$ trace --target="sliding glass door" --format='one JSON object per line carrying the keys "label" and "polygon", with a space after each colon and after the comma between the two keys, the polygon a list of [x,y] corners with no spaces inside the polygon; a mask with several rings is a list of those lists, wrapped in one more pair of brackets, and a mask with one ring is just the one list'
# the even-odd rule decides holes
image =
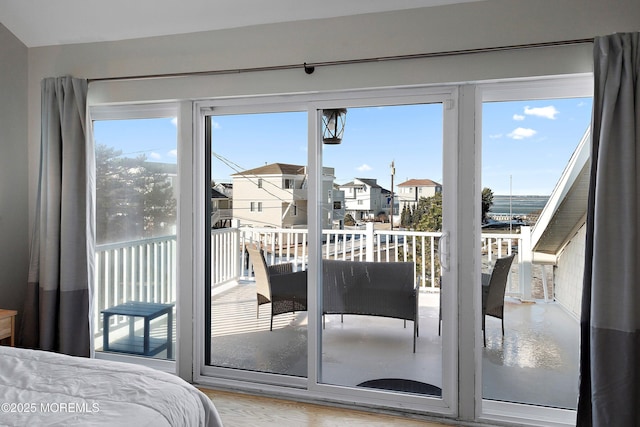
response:
{"label": "sliding glass door", "polygon": [[[392,92],[394,96],[332,101],[331,106],[312,99],[274,105],[205,104],[200,108],[205,146],[205,228],[210,236],[204,239],[205,264],[203,373],[229,381],[260,383],[268,387],[294,386],[327,395],[386,400],[390,406],[429,407],[438,412],[452,413],[456,394],[454,353],[456,324],[454,267],[455,249],[452,203],[455,193],[455,168],[445,171],[446,158],[455,158],[454,127],[453,91]],[[336,118],[345,128],[340,145],[336,139],[322,141],[322,134],[336,122],[329,114],[335,110],[347,115]]]}
{"label": "sliding glass door", "polygon": [[[425,104],[381,105],[348,108],[344,136],[341,144],[322,144],[323,170],[333,170],[337,181],[334,187],[322,191],[322,272],[321,383],[363,390],[374,390],[416,396],[442,398],[443,376],[443,333],[451,333],[450,324],[441,322],[442,266],[440,260],[440,242],[443,230],[443,196],[452,189],[443,183],[443,102]],[[323,117],[332,110],[324,110]]]}
{"label": "sliding glass door", "polygon": [[[206,309],[210,329],[207,334],[206,361],[211,366],[263,374],[305,378],[307,374],[307,312],[302,300],[288,307],[276,288],[288,276],[300,295],[306,295],[307,194],[308,179],[306,134],[307,130],[306,112],[277,112],[225,114],[223,109],[206,118],[208,158],[211,162],[207,180],[207,225],[211,236],[206,243],[209,253],[209,289]],[[275,272],[282,273],[279,281],[269,276]]]}

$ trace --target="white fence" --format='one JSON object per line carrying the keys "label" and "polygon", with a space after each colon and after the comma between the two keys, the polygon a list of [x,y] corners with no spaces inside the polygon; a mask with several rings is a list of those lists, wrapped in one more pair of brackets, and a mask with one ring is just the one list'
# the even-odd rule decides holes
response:
{"label": "white fence", "polygon": [[[94,298],[95,325],[102,327],[100,311],[127,301],[139,301],[165,303],[176,302],[176,236],[165,237],[97,246],[96,251],[95,293]],[[424,289],[437,290],[440,265],[437,248],[441,233],[394,230],[375,230],[371,223],[366,229],[352,230],[323,230],[322,257],[328,259],[387,262],[394,261],[414,261],[416,265],[416,282]],[[250,277],[252,273],[245,247],[249,245],[258,245],[263,249],[268,264],[293,263],[297,270],[306,269],[308,261],[308,231],[304,229],[287,229],[237,227],[211,230],[211,282],[213,287]],[[529,227],[522,227],[520,234],[482,233],[483,272],[488,269],[495,258],[517,252],[518,256],[514,264],[506,294],[521,297],[530,295],[531,267],[531,254],[529,249]]]}
{"label": "white fence", "polygon": [[[102,245],[96,245],[95,264],[94,322],[98,329],[102,330],[101,310],[129,301],[137,301],[161,303],[176,302],[176,235],[156,238]],[[120,322],[119,316],[112,316],[113,322]]]}
{"label": "white fence", "polygon": [[[385,262],[416,261],[416,278],[421,285],[430,288],[440,287],[437,280],[439,273],[439,261],[437,255],[437,242],[442,233],[436,232],[426,232],[375,230],[371,222],[365,230],[323,230],[322,256],[326,259]],[[307,230],[299,229],[247,228],[241,227],[237,231],[240,237],[240,250],[242,254],[246,245],[259,245],[264,251],[267,264],[293,263],[297,270],[304,270],[308,262]],[[239,272],[239,277],[248,277],[252,274],[246,258]]]}

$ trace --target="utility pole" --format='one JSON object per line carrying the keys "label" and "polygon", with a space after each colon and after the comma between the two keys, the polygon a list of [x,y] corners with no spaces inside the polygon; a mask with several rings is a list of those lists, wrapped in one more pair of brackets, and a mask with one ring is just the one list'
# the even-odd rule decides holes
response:
{"label": "utility pole", "polygon": [[390,229],[393,230],[393,222],[394,200],[394,182],[395,168],[393,159],[390,166],[391,178],[391,200],[390,221]]}

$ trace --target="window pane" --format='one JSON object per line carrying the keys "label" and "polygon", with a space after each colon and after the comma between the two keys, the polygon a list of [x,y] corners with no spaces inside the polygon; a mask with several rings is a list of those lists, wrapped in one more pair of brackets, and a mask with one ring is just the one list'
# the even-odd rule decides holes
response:
{"label": "window pane", "polygon": [[[344,201],[344,225],[323,232],[323,306],[321,382],[328,384],[395,393],[407,393],[440,398],[443,386],[442,339],[439,319],[440,269],[436,245],[442,229],[443,129],[443,104],[348,108],[344,137],[341,145],[323,145],[323,165],[335,171],[337,196]],[[405,192],[404,188],[425,188],[422,197],[413,197],[419,192]]]}
{"label": "window pane", "polygon": [[483,304],[486,308],[485,325],[486,346],[482,349],[483,398],[495,400],[571,409],[576,409],[578,384],[578,349],[580,301],[584,263],[584,228],[588,183],[588,135],[591,112],[591,99],[554,99],[483,103],[482,185],[483,189],[482,263],[483,285],[487,283],[494,271],[497,259],[515,254],[503,292],[497,285],[506,281],[493,280],[490,286],[483,286]]}
{"label": "window pane", "polygon": [[176,207],[177,173],[176,155],[177,145],[175,118],[94,121],[94,129],[96,152],[96,290],[95,301],[96,313],[94,338],[96,350],[173,360],[175,342],[176,261]]}
{"label": "window pane", "polygon": [[[219,115],[208,118],[211,131],[211,181],[212,189],[210,284],[210,328],[207,332],[210,343],[207,364],[219,367],[300,377],[307,377],[307,312],[304,301],[287,298],[293,294],[306,298],[307,210],[307,112],[281,113]],[[271,274],[278,274],[278,279],[270,278]]]}

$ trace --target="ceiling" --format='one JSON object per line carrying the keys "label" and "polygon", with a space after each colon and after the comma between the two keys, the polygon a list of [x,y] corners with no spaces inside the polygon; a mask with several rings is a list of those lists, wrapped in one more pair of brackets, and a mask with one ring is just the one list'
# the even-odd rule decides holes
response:
{"label": "ceiling", "polygon": [[264,24],[334,17],[480,1],[476,0],[328,0],[319,1],[299,0],[113,0],[106,1],[86,0],[0,0],[0,22],[28,47],[120,40],[146,37],[187,33]]}

